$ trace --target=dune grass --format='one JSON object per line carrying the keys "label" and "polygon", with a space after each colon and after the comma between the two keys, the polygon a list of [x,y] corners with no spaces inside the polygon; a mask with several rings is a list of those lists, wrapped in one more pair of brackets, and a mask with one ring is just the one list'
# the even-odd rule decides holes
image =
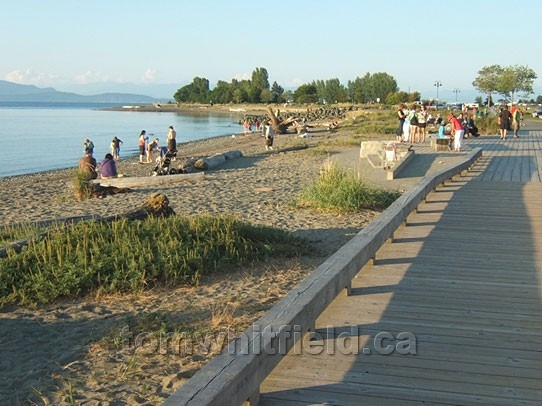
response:
{"label": "dune grass", "polygon": [[367,209],[380,211],[386,208],[400,196],[400,192],[376,187],[369,185],[361,176],[338,169],[335,165],[328,163],[326,167],[322,170],[318,179],[304,188],[296,202],[298,206],[315,208],[325,210],[345,213],[354,212]]}
{"label": "dune grass", "polygon": [[305,244],[282,230],[253,226],[231,217],[203,215],[191,218],[180,216],[166,218],[149,218],[143,221],[120,220],[111,222],[88,221],[70,225],[55,225],[47,232],[47,238],[29,240],[28,246],[19,253],[8,250],[8,256],[0,259],[0,305],[13,304],[32,306],[52,302],[60,298],[71,298],[90,294],[115,293],[138,293],[155,286],[172,286],[180,284],[197,284],[201,275],[217,272],[224,272],[234,266],[263,259],[268,255],[286,256],[302,254],[306,249]]}

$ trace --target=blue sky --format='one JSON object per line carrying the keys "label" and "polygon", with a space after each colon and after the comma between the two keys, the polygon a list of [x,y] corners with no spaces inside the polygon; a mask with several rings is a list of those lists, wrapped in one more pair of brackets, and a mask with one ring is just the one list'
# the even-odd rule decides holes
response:
{"label": "blue sky", "polygon": [[427,1],[301,0],[247,1],[191,0],[86,0],[0,0],[0,46],[1,52],[0,79],[69,91],[81,85],[98,84],[109,86],[130,83],[151,86],[173,83],[175,88],[187,85],[195,76],[207,78],[212,85],[218,80],[250,78],[254,69],[260,67],[267,69],[270,81],[287,88],[317,80],[338,79],[344,84],[367,73],[386,72],[396,79],[401,90],[420,91],[424,98],[436,97],[435,81],[441,81],[439,99],[455,99],[454,89],[458,89],[458,100],[467,99],[473,93],[472,82],[482,67],[494,64],[503,66],[526,65],[540,76],[535,82],[535,96],[542,94],[542,64],[540,20],[542,16],[542,2],[526,0],[506,1]]}

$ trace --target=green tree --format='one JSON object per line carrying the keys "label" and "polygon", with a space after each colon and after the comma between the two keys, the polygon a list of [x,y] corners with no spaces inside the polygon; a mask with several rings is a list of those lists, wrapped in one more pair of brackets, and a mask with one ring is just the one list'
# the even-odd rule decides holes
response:
{"label": "green tree", "polygon": [[300,86],[295,90],[294,95],[294,99],[296,103],[318,103],[318,96],[316,86],[313,84],[305,84]]}
{"label": "green tree", "polygon": [[369,78],[369,87],[366,92],[371,102],[379,100],[383,102],[389,94],[396,92],[398,88],[396,80],[388,74],[383,72],[379,72],[372,74]]}
{"label": "green tree", "polygon": [[226,81],[219,80],[216,85],[211,92],[209,98],[215,103],[227,104],[231,102],[233,98],[232,87],[229,83],[225,82]]}
{"label": "green tree", "polygon": [[534,71],[526,66],[515,65],[515,66],[506,67],[502,69],[498,82],[497,91],[513,103],[515,94],[518,92],[522,92],[529,96],[533,91],[533,83],[537,76]]}
{"label": "green tree", "polygon": [[287,101],[282,99],[282,97],[284,93],[284,89],[275,81],[272,85],[270,91],[271,99],[270,101],[274,103],[278,103],[280,102]]}
{"label": "green tree", "polygon": [[498,92],[498,88],[499,78],[502,74],[503,68],[499,65],[491,65],[484,67],[478,71],[478,75],[472,83],[473,86],[482,93],[487,94],[487,106],[489,109],[492,98],[492,93]]}
{"label": "green tree", "polygon": [[350,79],[347,83],[347,89],[349,98],[352,103],[363,103],[364,99],[362,83],[361,79],[358,76],[356,79],[352,81]]}
{"label": "green tree", "polygon": [[260,103],[262,101],[261,98],[262,92],[269,89],[268,71],[264,68],[256,68],[252,74],[252,78],[250,82],[248,91],[249,95],[250,102],[256,103]]}
{"label": "green tree", "polygon": [[402,91],[398,91],[388,95],[385,100],[385,103],[389,105],[397,105],[401,103],[404,103],[408,101],[408,95],[406,92]]}
{"label": "green tree", "polygon": [[382,72],[372,74],[368,73],[367,72],[363,78],[357,78],[353,81],[348,81],[348,93],[353,102],[358,103],[376,102],[378,100],[383,103],[387,98],[389,96],[395,93],[399,90],[395,79],[389,74]]}
{"label": "green tree", "polygon": [[174,99],[178,102],[185,102],[206,103],[208,102],[208,98],[210,94],[209,85],[209,81],[204,78],[195,77],[192,83],[181,88],[174,94]]}
{"label": "green tree", "polygon": [[318,100],[323,103],[333,104],[335,103],[348,101],[348,94],[346,89],[340,82],[338,78],[335,78],[324,81],[319,81],[313,82],[317,90]]}

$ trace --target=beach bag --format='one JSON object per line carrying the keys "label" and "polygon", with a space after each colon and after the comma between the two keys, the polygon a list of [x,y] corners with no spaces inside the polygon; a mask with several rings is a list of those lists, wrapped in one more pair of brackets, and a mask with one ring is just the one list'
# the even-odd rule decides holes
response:
{"label": "beach bag", "polygon": [[413,125],[418,125],[419,121],[418,120],[417,114],[415,113],[414,113],[410,120],[410,124]]}

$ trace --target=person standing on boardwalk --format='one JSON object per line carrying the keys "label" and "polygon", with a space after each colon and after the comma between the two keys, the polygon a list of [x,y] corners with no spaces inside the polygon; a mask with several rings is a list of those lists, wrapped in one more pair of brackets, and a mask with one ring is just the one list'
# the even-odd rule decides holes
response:
{"label": "person standing on boardwalk", "polygon": [[516,107],[512,107],[512,123],[513,133],[514,138],[518,138],[519,136],[518,132],[521,125],[521,114],[518,108]]}
{"label": "person standing on boardwalk", "polygon": [[453,139],[453,152],[460,152],[461,147],[464,134],[465,130],[462,123],[451,113],[449,113],[448,120],[451,125],[452,129]]}
{"label": "person standing on boardwalk", "polygon": [[177,150],[176,137],[176,131],[175,131],[173,126],[169,126],[167,138],[167,147],[168,151],[172,152],[176,152]]}
{"label": "person standing on boardwalk", "polygon": [[402,142],[403,140],[403,128],[406,116],[406,112],[405,111],[406,107],[404,104],[400,104],[397,111],[398,119],[398,127],[396,131],[396,141],[398,142]]}
{"label": "person standing on boardwalk", "polygon": [[418,113],[418,126],[419,142],[424,143],[425,143],[426,137],[426,130],[428,118],[428,113],[427,109],[425,105],[421,105],[420,109]]}
{"label": "person standing on boardwalk", "polygon": [[146,153],[146,143],[148,139],[148,136],[146,136],[146,130],[142,130],[140,134],[138,142],[139,148],[139,162],[143,164],[143,159]]}
{"label": "person standing on boardwalk", "polygon": [[508,111],[508,106],[504,105],[499,114],[498,118],[500,130],[500,139],[502,140],[506,140],[507,135],[507,131],[511,128],[511,114],[509,110]]}

